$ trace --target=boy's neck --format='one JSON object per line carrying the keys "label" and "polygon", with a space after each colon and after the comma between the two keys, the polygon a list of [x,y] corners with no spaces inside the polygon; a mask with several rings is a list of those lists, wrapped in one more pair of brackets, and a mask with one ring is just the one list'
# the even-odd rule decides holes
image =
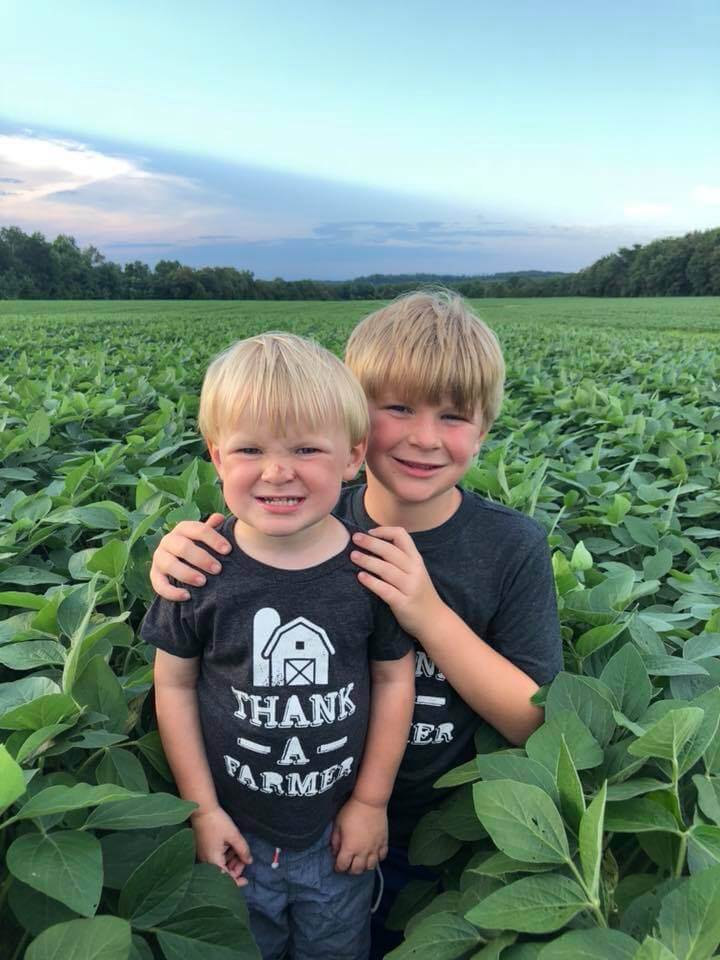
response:
{"label": "boy's neck", "polygon": [[332,516],[326,516],[317,523],[294,534],[286,536],[268,536],[237,519],[234,526],[234,535],[236,543],[243,552],[255,560],[278,569],[297,570],[310,568],[326,561],[343,551],[349,540],[349,533],[342,523]]}
{"label": "boy's neck", "polygon": [[439,527],[453,516],[461,505],[462,495],[458,487],[453,487],[430,500],[419,502],[400,501],[395,497],[375,478],[371,472],[367,471],[367,486],[364,498],[365,510],[375,523],[382,526],[401,526],[409,532],[421,532]]}

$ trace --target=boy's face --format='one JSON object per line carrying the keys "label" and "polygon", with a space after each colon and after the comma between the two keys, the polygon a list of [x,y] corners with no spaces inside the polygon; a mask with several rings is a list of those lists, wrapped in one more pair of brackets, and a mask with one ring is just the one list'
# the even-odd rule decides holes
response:
{"label": "boy's face", "polygon": [[222,482],[225,501],[238,520],[266,536],[292,536],[308,529],[326,518],[338,502],[342,480],[352,480],[361,465],[365,451],[365,441],[351,448],[345,429],[338,427],[318,429],[288,428],[287,434],[279,436],[266,426],[242,420],[223,433],[216,443],[208,442],[211,457]]}
{"label": "boy's face", "polygon": [[399,503],[419,504],[439,498],[451,491],[467,470],[480,448],[484,435],[480,410],[471,417],[464,416],[450,401],[439,404],[421,403],[412,404],[389,392],[369,403],[371,428],[366,460],[368,470]]}

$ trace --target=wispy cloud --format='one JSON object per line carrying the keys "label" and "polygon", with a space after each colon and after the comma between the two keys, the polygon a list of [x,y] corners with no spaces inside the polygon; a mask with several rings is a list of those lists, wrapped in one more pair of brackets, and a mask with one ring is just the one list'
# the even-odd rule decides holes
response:
{"label": "wispy cloud", "polygon": [[[52,236],[60,232],[73,234],[81,244],[92,243],[122,262],[139,258],[151,263],[170,256],[192,265],[230,265],[253,270],[257,275],[338,279],[373,272],[483,273],[516,269],[577,269],[621,244],[652,238],[645,222],[659,216],[664,204],[629,204],[626,223],[609,227],[539,223],[497,209],[460,207],[444,200],[226,162],[185,154],[166,154],[113,144],[84,143],[78,138],[0,129],[0,172],[8,190],[0,190],[0,224],[14,224]],[[706,202],[711,188],[703,188]]]}

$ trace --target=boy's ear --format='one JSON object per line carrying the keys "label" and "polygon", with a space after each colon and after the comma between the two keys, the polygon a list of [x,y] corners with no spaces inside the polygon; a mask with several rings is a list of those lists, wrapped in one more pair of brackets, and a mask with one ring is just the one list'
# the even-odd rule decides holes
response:
{"label": "boy's ear", "polygon": [[220,479],[222,479],[222,461],[219,446],[211,441],[207,441],[208,452],[209,452],[212,462]]}
{"label": "boy's ear", "polygon": [[483,443],[487,435],[487,429],[481,433],[479,435],[473,449],[473,454],[476,458],[479,453]]}
{"label": "boy's ear", "polygon": [[343,472],[343,480],[348,481],[354,479],[360,469],[364,460],[367,447],[367,438],[357,444],[351,447],[349,452],[346,466]]}

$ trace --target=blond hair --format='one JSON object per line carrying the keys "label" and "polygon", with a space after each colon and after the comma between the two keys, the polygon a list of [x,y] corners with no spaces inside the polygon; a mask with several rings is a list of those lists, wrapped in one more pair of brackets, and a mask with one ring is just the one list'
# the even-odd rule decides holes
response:
{"label": "blond hair", "polygon": [[223,430],[230,429],[242,417],[248,417],[255,423],[266,424],[281,436],[290,425],[317,429],[332,425],[345,428],[351,447],[366,438],[369,426],[366,398],[358,381],[341,360],[315,342],[296,335],[282,332],[269,332],[237,342],[216,357],[208,367],[202,387],[198,417],[200,430],[206,441],[216,442]]}
{"label": "blond hair", "polygon": [[375,400],[389,390],[405,400],[415,402],[422,400],[435,404],[448,400],[463,414],[472,416],[479,407],[485,431],[490,428],[499,414],[502,401],[505,369],[501,347],[496,336],[471,309],[462,297],[447,290],[416,291],[400,297],[362,320],[352,332],[346,348],[345,361],[358,378],[368,398]]}

